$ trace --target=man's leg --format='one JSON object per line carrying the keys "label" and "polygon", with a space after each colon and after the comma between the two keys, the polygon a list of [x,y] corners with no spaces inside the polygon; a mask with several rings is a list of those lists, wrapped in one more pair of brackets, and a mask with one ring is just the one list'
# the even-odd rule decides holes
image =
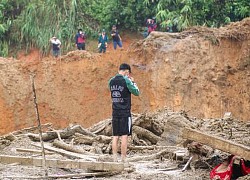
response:
{"label": "man's leg", "polygon": [[117,46],[117,42],[115,41],[113,41],[114,48],[116,51]]}
{"label": "man's leg", "polygon": [[117,43],[120,48],[122,47],[122,41],[118,41]]}
{"label": "man's leg", "polygon": [[121,153],[122,161],[124,162],[126,160],[127,150],[128,139],[128,135],[124,135],[122,136],[121,137]]}
{"label": "man's leg", "polygon": [[83,43],[82,51],[83,50],[85,50],[85,43]]}
{"label": "man's leg", "polygon": [[83,44],[81,42],[80,47],[79,51],[80,50],[83,50]]}
{"label": "man's leg", "polygon": [[60,54],[60,51],[58,50],[56,50],[56,57],[55,55],[56,59]]}
{"label": "man's leg", "polygon": [[119,160],[117,158],[118,144],[119,137],[117,136],[113,136],[112,145],[112,150],[114,161],[116,162]]}

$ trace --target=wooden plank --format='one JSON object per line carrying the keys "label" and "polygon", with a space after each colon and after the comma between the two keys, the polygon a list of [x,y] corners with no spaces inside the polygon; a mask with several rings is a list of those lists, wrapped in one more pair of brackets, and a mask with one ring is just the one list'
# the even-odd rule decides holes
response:
{"label": "wooden plank", "polygon": [[250,147],[232,141],[226,140],[222,138],[211,135],[206,134],[196,130],[185,128],[183,131],[182,137],[187,139],[196,141],[209,146],[213,148],[218,149],[231,154],[239,156],[245,159],[250,160]]}
{"label": "wooden plank", "polygon": [[[99,157],[97,156],[89,155],[85,155],[81,154],[68,151],[58,148],[53,147],[46,144],[44,144],[44,148],[47,150],[51,151],[67,156],[77,158],[83,159],[91,161],[97,161],[95,160]],[[33,146],[40,147],[41,149],[41,145],[36,143],[32,143]]]}
{"label": "wooden plank", "polygon": [[4,176],[1,178],[14,179],[37,179],[42,180],[40,179],[45,179],[47,180],[49,178],[55,179],[62,178],[75,178],[79,179],[80,177],[84,178],[82,177],[95,177],[104,176],[112,174],[111,172],[94,172],[92,173],[81,173],[73,174],[57,175],[40,176]]}
{"label": "wooden plank", "polygon": [[[78,169],[86,169],[96,171],[123,171],[124,169],[124,165],[123,163],[113,162],[94,162],[79,160],[66,160],[50,159],[46,159],[46,163],[47,167],[55,168],[59,168]],[[42,167],[43,162],[43,158],[24,157],[20,156],[16,156],[0,155],[0,163],[7,164],[18,163],[21,165]]]}
{"label": "wooden plank", "polygon": [[[31,153],[36,154],[42,154],[41,150],[31,149],[20,148],[16,148],[16,151],[19,152]],[[55,153],[46,151],[45,154],[49,155],[50,153],[50,155]]]}
{"label": "wooden plank", "polygon": [[184,149],[186,148],[175,146],[159,146],[155,145],[147,146],[136,146],[132,145],[127,147],[129,148],[127,149],[132,150],[149,150],[164,149],[171,149],[175,150],[180,149]]}

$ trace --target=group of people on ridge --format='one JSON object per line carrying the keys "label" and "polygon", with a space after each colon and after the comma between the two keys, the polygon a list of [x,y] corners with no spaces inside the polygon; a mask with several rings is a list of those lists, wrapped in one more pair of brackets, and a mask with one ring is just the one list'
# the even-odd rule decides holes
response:
{"label": "group of people on ridge", "polygon": [[[103,29],[101,34],[98,39],[98,45],[99,53],[105,53],[106,51],[107,46],[108,42],[108,35],[107,37],[105,29]],[[117,44],[121,49],[122,47],[122,39],[117,29],[116,25],[113,25],[112,28],[111,32],[111,36],[113,41],[113,45],[115,50],[117,49]]]}
{"label": "group of people on ridge", "polygon": [[[86,34],[82,29],[78,29],[78,31],[76,35],[75,36],[75,45],[78,50],[85,50],[86,48],[85,44],[86,42]],[[108,37],[104,28],[98,38],[98,47],[99,53],[105,53],[107,48],[108,42]],[[116,50],[118,45],[121,49],[122,47],[122,39],[117,29],[116,25],[114,25],[112,26],[111,35],[113,42],[114,49]],[[57,58],[60,54],[60,50],[61,44],[60,40],[56,37],[55,36],[51,38],[50,41],[52,45],[53,56]]]}

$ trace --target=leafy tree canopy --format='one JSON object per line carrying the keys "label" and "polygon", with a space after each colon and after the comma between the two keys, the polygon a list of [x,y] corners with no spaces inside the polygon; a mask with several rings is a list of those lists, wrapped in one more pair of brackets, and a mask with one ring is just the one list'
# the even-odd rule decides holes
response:
{"label": "leafy tree canopy", "polygon": [[210,27],[219,27],[231,22],[238,21],[250,16],[250,7],[249,0],[158,0],[17,0],[1,0],[0,5],[0,56],[7,56],[11,47],[15,46],[15,50],[25,47],[27,50],[33,47],[39,48],[45,54],[49,52],[50,45],[48,41],[52,36],[56,36],[62,41],[64,50],[72,50],[74,43],[74,36],[78,28],[83,28],[89,37],[96,37],[102,28],[109,30],[114,23],[121,29],[126,29],[134,31],[139,31],[145,24],[147,18],[157,17],[158,30],[165,31],[167,26],[173,27],[174,31],[181,31],[191,26],[198,25],[204,25]]}

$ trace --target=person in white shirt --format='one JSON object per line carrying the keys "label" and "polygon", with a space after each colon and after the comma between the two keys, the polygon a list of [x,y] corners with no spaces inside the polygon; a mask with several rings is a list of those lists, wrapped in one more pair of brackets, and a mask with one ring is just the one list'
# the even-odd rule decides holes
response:
{"label": "person in white shirt", "polygon": [[61,43],[59,39],[56,38],[58,37],[52,37],[50,40],[51,44],[52,42],[52,47],[53,55],[54,57],[58,57],[60,54],[60,49]]}

